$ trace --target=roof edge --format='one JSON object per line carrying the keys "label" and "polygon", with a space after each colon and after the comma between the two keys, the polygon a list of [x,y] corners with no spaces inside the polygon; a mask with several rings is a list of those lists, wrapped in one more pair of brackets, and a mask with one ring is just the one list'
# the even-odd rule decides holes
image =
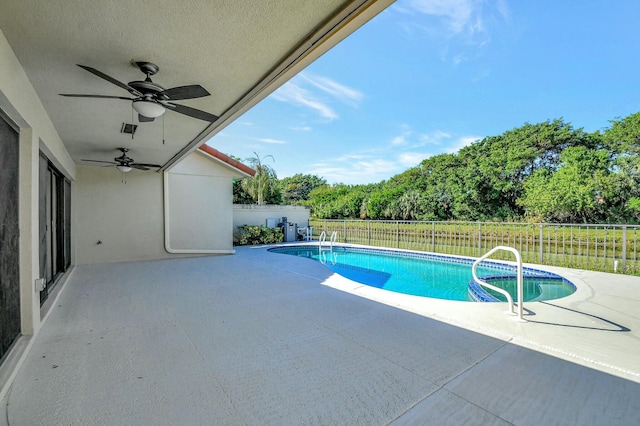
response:
{"label": "roof edge", "polygon": [[212,147],[204,144],[199,147],[199,150],[221,161],[243,173],[249,176],[254,176],[256,172],[255,170],[249,167]]}

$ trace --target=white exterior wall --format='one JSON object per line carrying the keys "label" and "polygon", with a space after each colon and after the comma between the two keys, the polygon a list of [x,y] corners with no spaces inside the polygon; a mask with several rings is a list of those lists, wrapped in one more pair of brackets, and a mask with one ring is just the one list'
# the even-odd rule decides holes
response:
{"label": "white exterior wall", "polygon": [[233,204],[233,229],[243,225],[266,225],[266,219],[271,218],[275,219],[276,224],[280,222],[281,217],[287,217],[287,222],[297,223],[298,227],[305,227],[309,225],[310,212],[309,208],[302,206],[295,206],[291,205],[287,206],[279,205],[253,205]]}
{"label": "white exterior wall", "polygon": [[72,194],[72,209],[74,216],[72,233],[77,255],[77,264],[110,263],[124,261],[135,261],[166,258],[169,254],[164,250],[163,213],[163,189],[162,174],[149,171],[145,172],[134,170],[125,174],[112,167],[78,166],[77,171],[77,181]]}
{"label": "white exterior wall", "polygon": [[197,151],[178,164],[165,175],[165,210],[168,215],[165,246],[171,253],[233,253],[233,189],[232,185],[233,179],[241,176],[238,172],[206,154]]}

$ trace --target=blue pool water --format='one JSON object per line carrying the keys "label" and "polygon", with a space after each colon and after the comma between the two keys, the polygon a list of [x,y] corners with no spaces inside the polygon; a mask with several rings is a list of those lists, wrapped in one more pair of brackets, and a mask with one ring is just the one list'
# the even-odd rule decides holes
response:
{"label": "blue pool water", "polygon": [[[469,259],[423,253],[339,246],[329,250],[319,250],[318,246],[289,246],[270,249],[271,252],[304,257],[324,264],[333,271],[347,278],[366,285],[400,293],[450,300],[467,301],[504,301],[504,296],[479,286],[473,279],[471,271],[473,260]],[[567,296],[575,291],[575,286],[565,279],[552,273],[525,268],[524,273],[524,301],[549,300]],[[496,262],[483,262],[477,269],[477,275],[491,284],[507,290],[516,301],[516,274],[513,266]]]}

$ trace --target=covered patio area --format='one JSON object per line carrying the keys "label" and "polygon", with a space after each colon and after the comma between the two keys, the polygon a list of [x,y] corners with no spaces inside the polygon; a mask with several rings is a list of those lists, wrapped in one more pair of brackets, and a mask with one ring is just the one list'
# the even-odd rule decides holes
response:
{"label": "covered patio area", "polygon": [[[385,304],[356,294],[362,286],[330,273],[323,265],[291,256],[268,253],[264,248],[238,248],[236,255],[77,266],[62,289],[40,332],[34,339],[3,402],[0,424],[21,425],[46,424],[249,424],[272,425],[295,424],[635,424],[640,416],[640,368],[633,362],[640,340],[638,314],[608,310],[617,303],[605,294],[591,294],[589,289],[603,283],[602,275],[581,277],[584,300],[560,300],[558,314],[542,304],[524,305],[537,313],[536,320],[522,325],[502,316],[503,305],[429,300],[411,313],[400,298]],[[564,310],[566,326],[579,305],[586,323],[570,327],[559,325]],[[640,279],[623,276],[626,294],[638,294]],[[624,348],[616,359],[612,344]],[[523,338],[513,339],[521,329]]]}

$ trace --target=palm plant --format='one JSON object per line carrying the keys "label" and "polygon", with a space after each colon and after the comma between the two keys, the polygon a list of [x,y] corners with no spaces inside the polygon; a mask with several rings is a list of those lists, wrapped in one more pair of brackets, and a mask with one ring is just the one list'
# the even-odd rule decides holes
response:
{"label": "palm plant", "polygon": [[273,191],[277,189],[278,179],[275,171],[271,166],[264,164],[264,160],[269,157],[275,162],[273,155],[267,155],[261,158],[258,154],[254,152],[255,157],[248,158],[245,160],[256,172],[254,176],[250,178],[242,179],[242,188],[255,200],[257,200],[257,205],[264,205],[266,196],[268,195]]}

